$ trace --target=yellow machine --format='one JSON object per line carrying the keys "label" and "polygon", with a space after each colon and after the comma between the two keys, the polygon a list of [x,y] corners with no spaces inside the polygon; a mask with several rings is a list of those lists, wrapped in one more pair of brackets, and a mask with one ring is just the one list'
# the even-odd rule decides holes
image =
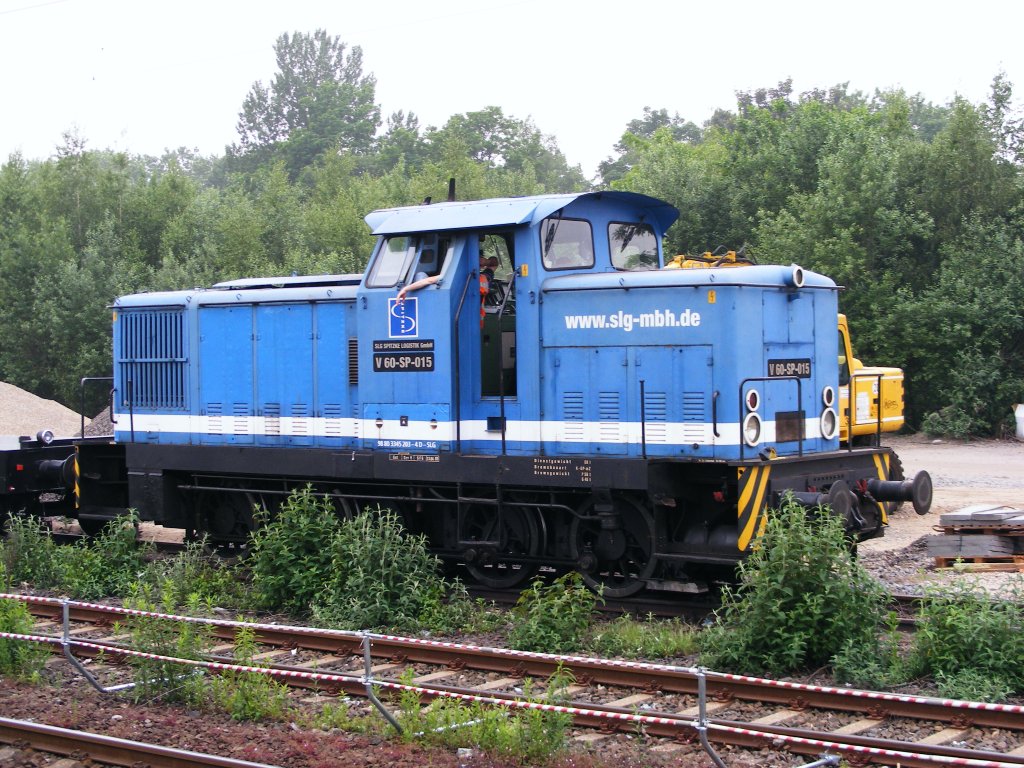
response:
{"label": "yellow machine", "polygon": [[[898,431],[904,424],[904,375],[902,369],[890,367],[867,367],[858,359],[853,356],[848,323],[845,315],[838,314],[839,352],[838,358],[839,376],[840,441],[845,444],[852,440],[854,444],[877,444],[880,433]],[[723,254],[705,253],[697,256],[679,255],[666,264],[666,269],[680,269],[747,266],[755,263],[741,253],[729,250]]]}
{"label": "yellow machine", "polygon": [[845,443],[852,437],[854,443],[875,443],[882,432],[898,431],[904,424],[904,375],[902,369],[891,367],[865,367],[859,359],[853,357],[846,315],[838,314],[839,350],[840,440]]}

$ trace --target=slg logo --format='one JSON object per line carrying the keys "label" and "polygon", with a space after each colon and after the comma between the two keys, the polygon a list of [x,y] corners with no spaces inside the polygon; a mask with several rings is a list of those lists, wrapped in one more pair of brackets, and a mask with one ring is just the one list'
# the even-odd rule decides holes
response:
{"label": "slg logo", "polygon": [[406,297],[403,302],[395,298],[388,298],[389,329],[389,338],[415,338],[418,334],[418,299]]}

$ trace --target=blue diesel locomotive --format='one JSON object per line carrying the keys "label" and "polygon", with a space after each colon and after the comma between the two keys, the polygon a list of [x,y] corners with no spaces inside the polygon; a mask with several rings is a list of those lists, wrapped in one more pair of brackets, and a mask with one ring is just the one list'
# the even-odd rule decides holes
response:
{"label": "blue diesel locomotive", "polygon": [[115,440],[79,448],[80,517],[96,522],[135,507],[144,520],[209,534],[215,542],[245,542],[257,503],[272,508],[291,490],[306,483],[333,499],[341,515],[375,504],[395,510],[412,531],[426,533],[436,553],[490,587],[513,587],[544,566],[581,571],[587,583],[613,597],[645,589],[691,590],[734,567],[764,524],[766,512],[787,491],[809,506],[827,502],[860,539],[882,535],[888,503],[907,499],[926,507],[927,484],[894,479],[894,456],[887,448],[841,449],[838,436],[837,287],[831,279],[795,266],[752,266],[741,269],[666,269],[661,239],[679,211],[658,199],[628,192],[598,192],[421,205],[376,211],[365,218],[378,240],[364,275],[238,279],[205,289],[124,296],[114,304]]}

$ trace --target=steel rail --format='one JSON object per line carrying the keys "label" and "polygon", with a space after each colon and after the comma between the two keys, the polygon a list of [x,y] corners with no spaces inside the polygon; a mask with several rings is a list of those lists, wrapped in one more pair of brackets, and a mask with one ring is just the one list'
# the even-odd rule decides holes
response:
{"label": "steel rail", "polygon": [[[654,691],[691,694],[698,692],[694,670],[673,666],[495,648],[459,643],[375,634],[371,635],[373,656],[397,663],[416,663],[503,673],[513,677],[550,677],[560,669],[571,673],[581,684],[597,683]],[[791,682],[714,672],[707,672],[708,694],[717,700],[740,699],[767,702],[797,710],[815,708],[849,712],[864,712],[877,719],[892,716],[976,726],[1024,730],[1024,707],[1016,706]],[[212,625],[215,637],[232,641],[240,626],[253,630],[258,642],[274,646],[322,651],[336,655],[362,655],[362,633],[188,618],[88,603],[71,603],[71,617],[78,621],[109,625],[113,614],[154,616]],[[62,602],[51,598],[26,598],[31,611],[57,618]]]}
{"label": "steel rail", "polygon": [[143,765],[158,768],[280,768],[275,766],[117,738],[100,734],[73,730],[39,723],[0,718],[0,741],[8,743],[27,743],[33,748],[41,751],[65,755],[83,752],[96,762],[120,766],[132,766]]}
{"label": "steel rail", "polygon": [[[696,695],[698,686],[695,669],[670,665],[589,658],[512,650],[416,638],[371,634],[373,656],[401,663],[421,663],[498,672],[515,677],[550,677],[559,669],[570,672],[581,684],[595,683],[653,691]],[[717,700],[740,699],[781,705],[793,709],[818,708],[852,712],[866,712],[874,717],[895,716],[1024,731],[1024,706],[983,703],[797,683],[708,671],[706,675],[709,696]],[[180,617],[88,603],[70,603],[72,619],[109,624],[111,615],[136,615],[209,624],[218,638],[233,641],[236,630],[244,626],[254,631],[257,642],[287,648],[300,648],[338,655],[362,656],[364,633]],[[5,595],[28,602],[31,611],[57,619],[64,604],[58,599]]]}
{"label": "steel rail", "polygon": [[[440,686],[413,685],[393,680],[373,679],[368,674],[360,679],[353,673],[313,671],[307,668],[257,667],[235,663],[180,659],[127,649],[116,649],[87,640],[71,640],[77,648],[91,648],[104,653],[115,650],[121,655],[172,661],[218,672],[231,671],[258,674],[282,678],[290,685],[300,684],[326,690],[337,687],[356,695],[369,695],[370,686],[383,690],[412,691],[423,700],[446,698],[500,706],[511,709],[528,709],[569,714],[578,726],[614,730],[644,728],[650,735],[689,740],[702,731],[712,741],[746,747],[782,746],[794,753],[813,754],[823,748],[851,754],[876,762],[921,768],[939,765],[968,766],[974,768],[1011,768],[1024,765],[1024,756],[859,736],[716,719],[699,720],[682,713],[673,714],[583,703],[553,703],[524,700],[515,694]],[[55,638],[16,636],[43,642],[57,642]]]}

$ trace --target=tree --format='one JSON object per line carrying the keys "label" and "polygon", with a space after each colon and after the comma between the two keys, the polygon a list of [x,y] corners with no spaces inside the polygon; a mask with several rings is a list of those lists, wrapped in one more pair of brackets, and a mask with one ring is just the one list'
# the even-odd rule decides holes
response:
{"label": "tree", "polygon": [[238,169],[249,170],[273,157],[284,158],[292,179],[326,152],[336,150],[364,153],[371,149],[380,120],[380,108],[374,103],[376,78],[362,73],[362,51],[357,45],[346,54],[346,45],[337,37],[331,37],[322,29],[311,35],[299,33],[281,35],[275,44],[278,71],[270,87],[255,83],[244,101],[237,126],[240,141],[228,150]]}
{"label": "tree", "polygon": [[982,114],[986,125],[995,140],[1000,157],[1011,162],[1024,163],[1024,118],[1014,118],[1012,104],[1013,89],[1004,72],[1000,72],[993,80],[989,102],[982,107]]}
{"label": "tree", "polygon": [[914,371],[908,391],[908,407],[920,415],[929,414],[925,424],[936,432],[962,436],[997,433],[1002,425],[1010,429],[1010,405],[1024,401],[1024,318],[1019,307],[1024,291],[1024,221],[1008,224],[976,214],[969,217],[959,238],[944,245],[942,265],[932,285],[915,297],[905,294],[893,303],[893,327],[898,341],[911,358],[908,362]]}
{"label": "tree", "polygon": [[398,111],[391,114],[387,120],[385,133],[378,140],[373,166],[378,172],[385,173],[396,167],[400,162],[413,169],[420,168],[428,156],[428,146],[420,132],[419,120],[413,112],[407,114],[403,111]]}
{"label": "tree", "polygon": [[642,118],[632,120],[627,124],[625,132],[614,148],[619,154],[617,158],[610,157],[598,165],[598,170],[604,185],[609,185],[623,177],[638,159],[629,138],[652,138],[657,131],[665,129],[674,141],[688,143],[699,143],[702,137],[702,130],[693,123],[683,119],[677,112],[670,117],[666,109],[655,110],[650,107],[644,107],[644,114]]}
{"label": "tree", "polygon": [[585,181],[579,166],[569,166],[553,137],[540,132],[530,119],[522,120],[505,116],[500,106],[489,106],[482,110],[452,116],[441,129],[428,128],[425,138],[430,148],[430,158],[434,163],[442,162],[451,152],[453,146],[459,146],[469,160],[496,172],[498,176],[505,174],[532,174],[544,190],[550,192],[569,192],[585,188]]}

